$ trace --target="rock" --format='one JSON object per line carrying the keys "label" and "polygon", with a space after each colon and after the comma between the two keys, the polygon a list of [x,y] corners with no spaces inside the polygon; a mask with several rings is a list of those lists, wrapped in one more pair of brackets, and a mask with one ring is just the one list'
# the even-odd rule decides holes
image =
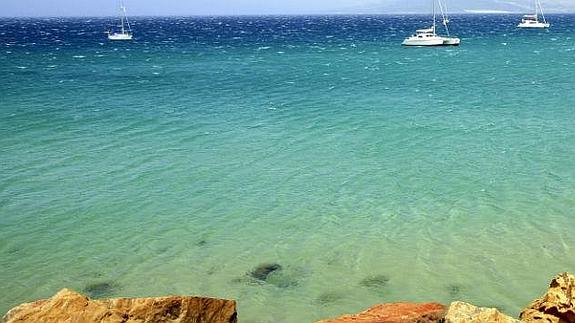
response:
{"label": "rock", "polygon": [[390,280],[388,276],[384,275],[374,275],[376,276],[371,276],[367,277],[360,281],[360,286],[364,287],[380,289],[385,287],[389,281]]}
{"label": "rock", "polygon": [[186,322],[221,323],[237,323],[236,301],[198,297],[177,297],[179,296],[152,298],[124,298],[97,300],[92,300],[78,293],[64,288],[50,299],[20,305],[10,310],[0,321],[4,323],[20,322],[18,323],[35,322],[51,323],[64,322],[84,323],[99,322],[106,323],[119,322],[128,323],[163,322],[182,323]]}
{"label": "rock", "polygon": [[445,323],[485,323],[487,322],[492,323],[520,323],[520,321],[501,313],[496,308],[484,308],[475,306],[464,302],[457,301],[451,303],[445,317]]}
{"label": "rock", "polygon": [[84,287],[85,288],[81,291],[89,297],[95,299],[103,298],[108,297],[113,295],[117,288],[115,284],[111,282],[101,282],[99,283],[92,283]]}
{"label": "rock", "polygon": [[350,323],[352,322],[363,323],[429,323],[442,322],[445,314],[445,306],[437,303],[391,303],[387,304],[382,304],[374,306],[365,311],[358,314],[350,315],[345,315],[336,319],[321,321],[317,323]]}
{"label": "rock", "polygon": [[575,276],[568,273],[563,273],[556,276],[551,282],[549,288],[545,294],[531,303],[521,312],[520,317],[524,322],[559,323],[575,323]]}
{"label": "rock", "polygon": [[320,305],[326,305],[337,302],[343,299],[344,299],[344,294],[333,291],[329,291],[321,294],[316,298],[315,302],[319,304]]}
{"label": "rock", "polygon": [[274,272],[282,269],[282,266],[278,264],[272,263],[268,264],[264,264],[260,265],[257,267],[251,272],[250,271],[250,276],[258,280],[262,281],[266,281],[269,275]]}

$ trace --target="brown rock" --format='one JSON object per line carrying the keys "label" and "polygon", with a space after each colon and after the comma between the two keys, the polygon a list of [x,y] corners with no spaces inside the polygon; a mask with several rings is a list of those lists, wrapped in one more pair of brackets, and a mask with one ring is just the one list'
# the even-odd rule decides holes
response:
{"label": "brown rock", "polygon": [[445,314],[445,306],[437,303],[391,303],[387,304],[382,304],[374,306],[365,311],[358,314],[350,315],[345,315],[336,319],[321,321],[317,323],[349,323],[353,322],[370,323],[429,323],[442,322]]}
{"label": "brown rock", "polygon": [[457,301],[451,303],[449,308],[445,317],[445,323],[450,323],[520,323],[520,321],[501,313],[496,308],[484,308],[475,306],[467,303]]}
{"label": "brown rock", "polygon": [[107,323],[118,322],[129,323],[162,322],[183,323],[187,322],[200,323],[237,323],[236,301],[197,297],[179,297],[141,298],[124,298],[100,300],[92,300],[78,293],[64,288],[50,299],[20,305],[10,310],[0,321],[1,323],[26,322],[34,323],[38,322],[51,323],[63,322],[86,323],[98,322]]}
{"label": "brown rock", "polygon": [[556,276],[551,282],[549,288],[545,294],[531,303],[521,312],[520,317],[524,322],[557,323],[575,323],[575,276],[568,273],[563,273]]}

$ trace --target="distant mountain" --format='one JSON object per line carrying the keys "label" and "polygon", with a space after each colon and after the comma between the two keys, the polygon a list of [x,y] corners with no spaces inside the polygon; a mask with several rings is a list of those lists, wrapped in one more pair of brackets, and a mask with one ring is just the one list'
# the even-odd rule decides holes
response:
{"label": "distant mountain", "polygon": [[[532,0],[446,0],[450,13],[522,13],[532,10]],[[429,13],[431,10],[431,0],[386,0],[379,1],[375,0],[354,8],[361,13],[387,13],[391,14],[396,13]],[[555,0],[553,1],[542,1],[544,11],[550,13],[555,12],[559,13],[568,12],[575,12],[575,0]]]}

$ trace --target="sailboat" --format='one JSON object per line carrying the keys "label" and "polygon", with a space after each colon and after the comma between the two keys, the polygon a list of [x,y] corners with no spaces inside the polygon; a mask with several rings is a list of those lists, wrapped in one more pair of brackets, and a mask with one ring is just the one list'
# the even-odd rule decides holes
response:
{"label": "sailboat", "polygon": [[128,18],[126,14],[126,8],[123,3],[124,2],[120,1],[120,7],[119,5],[120,10],[121,26],[121,31],[119,32],[108,32],[108,39],[111,40],[132,40],[132,34],[131,27],[129,23]]}
{"label": "sailboat", "polygon": [[[517,28],[549,28],[551,24],[546,21],[540,1],[541,0],[533,0],[535,12],[535,14],[531,15],[524,15],[522,19],[521,23],[518,24]],[[539,21],[539,12],[541,15],[542,21]]]}
{"label": "sailboat", "polygon": [[[432,0],[433,8],[433,18],[432,27],[425,29],[418,29],[415,34],[405,39],[401,44],[405,46],[458,46],[461,42],[459,38],[450,36],[448,27],[449,19],[447,15],[447,8],[442,2],[442,0],[436,0]],[[442,22],[446,32],[446,36],[437,35],[436,10],[436,1],[437,1],[441,12]]]}

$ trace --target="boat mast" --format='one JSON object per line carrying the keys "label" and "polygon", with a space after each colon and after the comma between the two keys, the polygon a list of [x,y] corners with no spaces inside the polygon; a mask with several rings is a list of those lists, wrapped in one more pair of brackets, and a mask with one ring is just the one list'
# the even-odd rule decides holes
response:
{"label": "boat mast", "polygon": [[449,35],[449,29],[448,27],[449,19],[447,15],[447,5],[442,3],[442,0],[438,0],[439,5],[441,13],[442,19],[442,24],[444,25],[447,35],[448,37]]}
{"label": "boat mast", "polygon": [[125,34],[124,20],[125,14],[125,9],[123,5],[121,3],[120,7],[121,13],[121,33],[124,34]]}
{"label": "boat mast", "polygon": [[[119,1],[121,20],[121,33],[124,34],[130,34],[131,32],[131,28],[127,15],[126,10],[126,6],[125,6],[123,1],[121,0]],[[126,30],[126,25],[127,27],[127,33]]]}
{"label": "boat mast", "polygon": [[543,17],[543,22],[546,23],[546,21],[543,11],[541,3],[539,0],[536,0],[536,14],[537,12],[537,6],[538,6],[541,13],[542,19]]}
{"label": "boat mast", "polygon": [[435,0],[432,0],[433,6],[432,4],[433,20],[432,28],[433,30],[433,35],[436,36],[436,19],[435,4]]}

